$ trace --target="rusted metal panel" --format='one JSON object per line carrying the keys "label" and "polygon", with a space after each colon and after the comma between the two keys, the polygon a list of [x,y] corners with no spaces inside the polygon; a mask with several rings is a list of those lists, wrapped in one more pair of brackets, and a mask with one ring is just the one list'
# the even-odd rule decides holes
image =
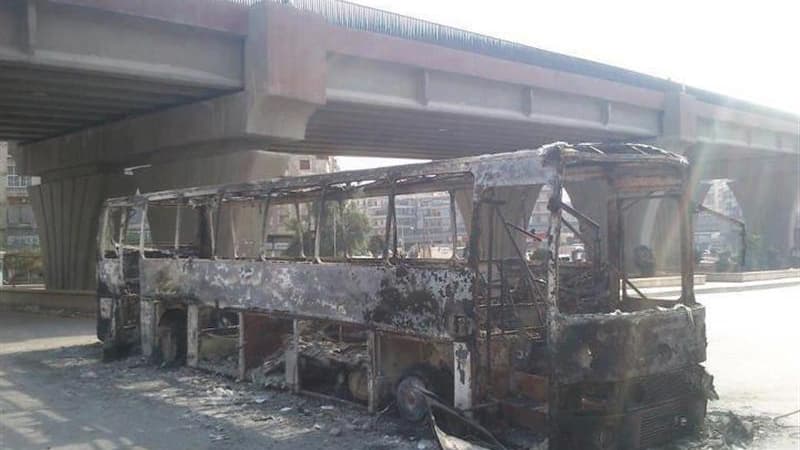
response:
{"label": "rusted metal panel", "polygon": [[154,259],[143,259],[141,263],[141,291],[143,298],[180,299],[227,308],[258,311],[372,326],[381,330],[444,339],[453,337],[450,331],[455,317],[466,315],[465,305],[470,303],[473,275],[469,269],[446,266],[417,267],[404,265],[390,266],[376,264],[330,263],[319,264],[281,261],[234,261]]}
{"label": "rusted metal panel", "polygon": [[558,425],[564,432],[554,442],[558,448],[609,448],[634,449],[651,448],[701,428],[706,408],[707,395],[705,378],[709,377],[700,365],[692,365],[679,370],[638,378],[630,378],[621,383],[603,385],[599,383],[587,383],[571,385],[562,387],[562,413],[558,420]]}
{"label": "rusted metal panel", "polygon": [[252,369],[260,365],[266,357],[280,350],[285,344],[284,339],[292,330],[290,321],[283,319],[276,319],[263,314],[243,312],[239,322],[242,339],[241,348],[245,371]]}
{"label": "rusted metal panel", "polygon": [[121,263],[119,259],[100,259],[97,265],[98,287],[98,295],[111,296],[121,296],[125,287],[122,271]]}
{"label": "rusted metal panel", "polygon": [[562,385],[590,380],[594,382],[617,381],[676,370],[706,360],[705,309],[701,306],[688,307],[680,306],[673,309],[662,309],[639,311],[631,313],[560,315],[555,320],[552,336],[555,355],[553,362],[555,375]]}
{"label": "rusted metal panel", "polygon": [[454,374],[454,403],[455,407],[462,410],[466,410],[472,408],[474,391],[473,380],[472,357],[468,344],[463,342],[453,342]]}
{"label": "rusted metal panel", "polygon": [[199,363],[199,336],[200,332],[199,327],[199,305],[187,305],[187,340],[186,365],[190,367],[198,367]]}
{"label": "rusted metal panel", "polygon": [[156,329],[158,325],[159,309],[160,309],[156,303],[151,301],[140,301],[140,342],[142,354],[147,357],[153,356],[156,345]]}
{"label": "rusted metal panel", "polygon": [[298,393],[301,387],[298,368],[299,346],[299,333],[300,335],[298,320],[292,320],[292,328],[290,341],[286,349],[284,358],[285,362],[285,379],[286,383],[294,393]]}

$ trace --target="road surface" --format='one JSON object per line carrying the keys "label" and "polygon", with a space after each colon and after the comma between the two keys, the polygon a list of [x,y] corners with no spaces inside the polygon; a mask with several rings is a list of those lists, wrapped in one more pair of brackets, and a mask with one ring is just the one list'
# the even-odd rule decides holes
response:
{"label": "road surface", "polygon": [[[426,431],[402,426],[390,419],[381,419],[376,426],[358,410],[279,392],[262,391],[187,369],[164,370],[142,364],[138,358],[107,364],[99,363],[93,320],[0,312],[0,449],[227,449],[353,449],[434,448]],[[772,416],[800,408],[800,292],[800,286],[755,291],[703,295],[698,299],[707,306],[708,370],[715,375],[720,401],[710,404],[712,410],[729,409],[746,416]],[[800,446],[796,428],[779,428],[757,436],[752,449],[797,450]],[[783,421],[788,425],[800,425],[798,415]]]}

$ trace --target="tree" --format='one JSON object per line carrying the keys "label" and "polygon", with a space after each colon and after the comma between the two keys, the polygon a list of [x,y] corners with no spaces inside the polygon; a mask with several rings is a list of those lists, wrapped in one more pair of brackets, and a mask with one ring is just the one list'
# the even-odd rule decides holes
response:
{"label": "tree", "polygon": [[3,268],[8,275],[7,280],[9,284],[39,282],[43,279],[43,271],[44,269],[42,257],[38,249],[26,249],[6,254],[4,259]]}
{"label": "tree", "polygon": [[382,235],[375,234],[370,237],[367,245],[369,251],[373,257],[382,257],[385,245],[385,241]]}
{"label": "tree", "polygon": [[750,270],[762,270],[768,268],[768,252],[767,246],[762,236],[756,233],[751,233],[746,236],[746,244],[747,248],[746,257],[746,267]]}
{"label": "tree", "polygon": [[[325,203],[325,208],[321,231],[320,250],[320,256],[326,257],[337,256],[366,256],[369,249],[367,243],[367,237],[370,230],[369,220],[365,213],[357,208],[354,202],[339,203],[330,201]],[[303,234],[303,249],[306,256],[313,255],[315,234],[310,226],[306,226],[295,218],[288,226],[297,234],[299,230]],[[291,256],[299,256],[300,243],[296,236],[288,247],[286,253]],[[319,205],[316,201],[311,207],[310,216],[316,217]],[[305,224],[311,223],[306,219]]]}

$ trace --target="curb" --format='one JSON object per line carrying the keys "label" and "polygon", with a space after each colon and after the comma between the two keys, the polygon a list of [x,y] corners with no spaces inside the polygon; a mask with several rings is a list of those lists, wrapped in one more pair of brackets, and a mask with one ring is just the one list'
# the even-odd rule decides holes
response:
{"label": "curb", "polygon": [[[731,293],[758,290],[772,289],[784,287],[796,286],[800,285],[800,280],[788,282],[784,280],[783,282],[770,283],[754,285],[733,286],[707,287],[714,282],[706,283],[702,289],[695,289],[695,295],[725,293]],[[677,290],[673,291],[668,291],[653,293],[650,295],[657,296],[672,296],[681,294],[681,290]],[[645,291],[645,295],[649,294]]]}

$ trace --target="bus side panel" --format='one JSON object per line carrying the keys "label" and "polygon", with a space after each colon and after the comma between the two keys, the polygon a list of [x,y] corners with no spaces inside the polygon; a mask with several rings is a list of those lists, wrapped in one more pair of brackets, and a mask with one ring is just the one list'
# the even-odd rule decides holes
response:
{"label": "bus side panel", "polygon": [[467,305],[471,304],[473,274],[465,268],[455,269],[447,265],[422,267],[374,264],[289,262],[271,261],[266,262],[154,259],[142,260],[141,287],[143,298],[180,299],[227,308],[258,311],[302,318],[329,320],[369,326],[382,330],[431,338],[451,339],[468,333]]}

